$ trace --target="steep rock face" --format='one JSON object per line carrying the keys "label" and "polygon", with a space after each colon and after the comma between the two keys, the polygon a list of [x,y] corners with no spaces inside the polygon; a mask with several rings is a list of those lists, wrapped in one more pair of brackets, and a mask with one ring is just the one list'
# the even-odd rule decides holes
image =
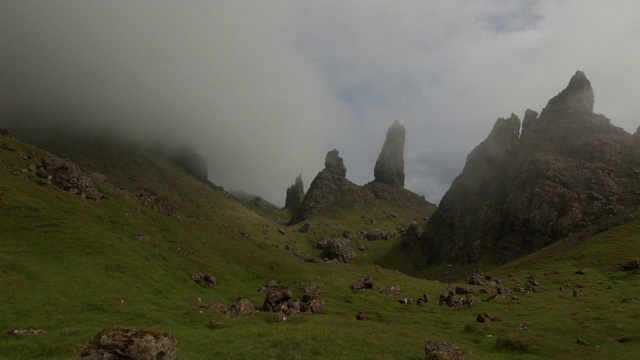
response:
{"label": "steep rock face", "polygon": [[297,211],[293,212],[290,223],[295,224],[308,218],[322,209],[322,207],[335,201],[342,193],[348,189],[350,182],[345,178],[346,172],[346,168],[337,150],[333,149],[327,153],[325,161],[325,168],[319,172],[310,185],[308,190],[304,198]]}
{"label": "steep rock face", "polygon": [[304,187],[302,180],[301,174],[296,178],[295,182],[292,186],[288,187],[286,193],[285,208],[290,210],[292,214],[297,211],[305,196]]}
{"label": "steep rock face", "polygon": [[374,170],[375,181],[381,182],[389,185],[403,187],[405,178],[404,169],[404,160],[403,155],[405,140],[405,127],[396,120],[388,130],[385,142],[377,160]]}
{"label": "steep rock face", "polygon": [[514,114],[508,119],[499,119],[488,137],[469,154],[465,167],[442,200],[439,207],[429,221],[421,239],[430,261],[434,263],[451,261],[476,264],[485,253],[494,254],[496,263],[502,263],[531,252],[578,231],[606,217],[623,214],[632,208],[623,190],[638,159],[634,154],[634,137],[623,130],[610,124],[609,118],[593,113],[593,92],[590,82],[582,72],[576,72],[565,90],[550,100],[538,118],[536,112],[529,110],[525,114],[522,133],[519,134],[520,122]]}

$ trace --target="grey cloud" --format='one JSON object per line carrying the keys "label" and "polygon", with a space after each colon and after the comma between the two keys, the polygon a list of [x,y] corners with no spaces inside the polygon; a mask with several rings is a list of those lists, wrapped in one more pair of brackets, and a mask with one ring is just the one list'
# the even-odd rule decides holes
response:
{"label": "grey cloud", "polygon": [[228,188],[240,188],[257,194],[282,205],[286,189],[300,172],[308,185],[324,163],[325,152],[336,146],[346,163],[348,179],[360,184],[373,180],[373,168],[388,126],[397,118],[407,127],[406,164],[407,187],[437,203],[463,165],[466,154],[487,135],[496,119],[514,112],[521,117],[527,107],[540,111],[548,99],[558,93],[576,70],[584,70],[595,88],[595,110],[610,117],[613,123],[633,132],[640,123],[640,77],[639,8],[635,1],[617,0],[616,6],[597,0],[565,1],[514,1],[496,0],[429,2],[418,0],[382,1],[120,1],[68,0],[52,1],[8,0],[0,3],[0,48],[9,50],[0,57],[0,122],[35,119],[97,131],[116,131],[134,138],[172,139],[190,143],[209,161],[211,180]]}

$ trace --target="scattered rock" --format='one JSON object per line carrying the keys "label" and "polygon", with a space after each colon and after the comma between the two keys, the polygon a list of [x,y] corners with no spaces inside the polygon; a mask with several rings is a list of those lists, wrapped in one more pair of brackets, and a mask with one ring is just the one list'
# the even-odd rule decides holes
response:
{"label": "scattered rock", "polygon": [[365,234],[365,239],[371,241],[375,241],[385,239],[387,239],[386,235],[384,231],[380,229],[372,229]]}
{"label": "scattered rock", "polygon": [[368,320],[368,317],[366,313],[362,312],[357,312],[356,317],[357,320]]}
{"label": "scattered rock", "polygon": [[492,320],[491,316],[487,313],[482,313],[478,315],[477,316],[476,321],[482,323],[489,322],[493,321]]}
{"label": "scattered rock", "polygon": [[440,296],[439,305],[441,306],[446,305],[451,308],[456,309],[460,308],[471,307],[476,299],[472,296],[468,295],[464,297],[457,298],[455,290],[450,285]]}
{"label": "scattered rock", "polygon": [[308,313],[319,314],[323,312],[325,308],[325,297],[324,293],[322,289],[322,285],[316,284],[308,285],[303,287],[303,294],[301,311],[304,313]]}
{"label": "scattered rock", "polygon": [[538,278],[535,276],[531,276],[528,278],[530,286],[540,286],[540,284]]}
{"label": "scattered rock", "polygon": [[287,317],[284,313],[284,312],[281,311],[276,314],[276,322],[283,323],[287,321]]}
{"label": "scattered rock", "polygon": [[266,293],[270,290],[275,288],[279,285],[278,284],[275,280],[270,280],[264,287],[260,287],[258,290],[258,292],[262,293]]}
{"label": "scattered rock", "polygon": [[102,360],[125,359],[154,360],[173,360],[177,359],[178,347],[178,341],[169,333],[146,330],[116,328],[105,329],[94,337],[80,352],[77,360]]}
{"label": "scattered rock", "polygon": [[586,273],[586,271],[584,270],[578,270],[574,272],[574,274],[581,275],[585,275]]}
{"label": "scattered rock", "polygon": [[33,328],[29,327],[31,328],[24,328],[14,329],[7,332],[7,335],[37,335],[46,334],[47,332],[46,330]]}
{"label": "scattered rock", "polygon": [[424,306],[424,304],[430,302],[431,300],[429,296],[425,293],[423,293],[422,297],[417,299],[417,302],[416,302],[418,306]]}
{"label": "scattered rock", "polygon": [[230,308],[230,309],[227,313],[227,317],[234,318],[239,315],[246,314],[252,314],[255,310],[253,305],[248,299],[244,298],[239,298]]}
{"label": "scattered rock", "polygon": [[90,176],[87,176],[83,170],[77,165],[69,160],[57,158],[39,158],[36,164],[36,175],[40,178],[44,179],[58,188],[67,192],[78,195],[89,200],[98,201],[104,196],[96,189]]}
{"label": "scattered rock", "polygon": [[305,222],[302,227],[301,227],[299,231],[302,233],[312,233],[313,231],[311,224],[307,222]]}
{"label": "scattered rock", "polygon": [[217,281],[215,277],[209,274],[208,274],[199,273],[192,276],[192,280],[202,287],[207,288],[213,288],[217,285]]}
{"label": "scattered rock", "polygon": [[413,299],[411,298],[402,298],[397,301],[401,304],[409,305],[413,304]]}
{"label": "scattered rock", "polygon": [[577,340],[576,338],[576,343],[580,345],[585,345],[585,346],[589,344],[585,341],[579,338]]}
{"label": "scattered rock", "polygon": [[280,286],[268,288],[262,308],[263,311],[270,312],[283,312],[288,315],[296,315],[300,308],[299,304],[296,305],[294,302],[290,302],[293,296],[292,290],[286,287]]}
{"label": "scattered rock", "polygon": [[625,264],[621,264],[620,267],[621,270],[626,271],[636,270],[640,269],[640,260],[633,260]]}
{"label": "scattered rock", "polygon": [[201,306],[201,308],[212,309],[220,313],[225,313],[229,310],[228,306],[220,302],[216,301],[211,301]]}
{"label": "scattered rock", "polygon": [[330,260],[335,259],[342,263],[346,263],[352,260],[356,255],[352,248],[351,241],[347,239],[341,238],[332,238],[327,241],[327,245],[324,249],[322,257]]}
{"label": "scattered rock", "polygon": [[582,291],[574,290],[573,291],[573,297],[583,297],[585,296],[583,292]]}
{"label": "scattered rock", "polygon": [[287,234],[286,230],[285,230],[281,228],[280,227],[277,231],[282,235],[286,235]]}
{"label": "scattered rock", "polygon": [[351,287],[352,290],[374,289],[378,289],[376,285],[374,280],[371,277],[367,276],[359,276]]}
{"label": "scattered rock", "polygon": [[523,324],[519,324],[516,328],[516,329],[521,330],[528,330],[528,327],[527,326]]}
{"label": "scattered rock", "polygon": [[401,291],[401,289],[399,285],[389,285],[380,289],[379,292],[386,295],[399,295]]}
{"label": "scattered rock", "polygon": [[172,214],[174,210],[174,206],[168,198],[158,195],[154,190],[143,188],[134,193],[135,197],[140,201],[143,206],[156,210],[160,213],[168,216]]}
{"label": "scattered rock", "polygon": [[427,340],[425,344],[425,351],[426,355],[425,360],[465,360],[466,358],[462,349],[456,345],[449,343],[438,341]]}

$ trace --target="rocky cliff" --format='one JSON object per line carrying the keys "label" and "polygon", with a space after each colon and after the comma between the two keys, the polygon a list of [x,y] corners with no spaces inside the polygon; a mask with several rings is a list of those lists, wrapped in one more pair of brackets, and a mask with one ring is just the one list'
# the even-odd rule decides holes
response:
{"label": "rocky cliff", "polygon": [[469,154],[463,171],[455,180],[431,218],[421,238],[422,245],[431,263],[458,262],[469,264],[478,263],[484,254],[491,254],[497,263],[502,263],[536,250],[609,217],[622,217],[635,207],[629,190],[638,161],[638,138],[615,126],[605,116],[593,113],[594,95],[590,82],[583,72],[578,71],[571,79],[567,88],[551,99],[539,115],[530,109],[526,111],[520,132],[520,119],[513,113],[509,119],[498,119],[489,136]]}
{"label": "rocky cliff", "polygon": [[375,181],[394,186],[404,187],[405,176],[404,171],[404,160],[403,156],[405,140],[405,127],[396,120],[388,130],[385,142],[377,160],[375,165],[374,172]]}

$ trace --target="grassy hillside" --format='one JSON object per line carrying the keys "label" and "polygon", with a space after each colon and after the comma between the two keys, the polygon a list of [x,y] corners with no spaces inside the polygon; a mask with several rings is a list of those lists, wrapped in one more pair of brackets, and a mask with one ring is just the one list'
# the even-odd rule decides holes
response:
{"label": "grassy hillside", "polygon": [[[35,175],[28,167],[39,158],[53,155],[8,137],[0,140],[0,203],[0,359],[72,359],[90,338],[106,326],[141,327],[169,331],[178,339],[180,359],[391,359],[423,359],[425,339],[451,341],[464,349],[469,359],[605,358],[634,359],[640,354],[640,339],[637,334],[640,318],[640,275],[627,277],[617,264],[640,257],[640,212],[633,221],[578,244],[562,247],[563,242],[528,257],[485,272],[504,279],[504,286],[527,285],[529,275],[537,276],[544,293],[510,293],[483,303],[491,294],[478,293],[472,308],[455,310],[437,304],[437,297],[448,285],[404,275],[402,267],[408,262],[398,246],[400,236],[371,243],[356,235],[353,242],[366,247],[351,264],[305,263],[285,250],[286,242],[309,254],[319,254],[314,244],[323,237],[346,230],[406,227],[412,220],[393,207],[344,212],[310,222],[314,233],[299,233],[301,224],[278,231],[283,226],[260,215],[221,192],[168,165],[150,153],[133,147],[97,143],[90,149],[79,145],[66,153],[87,170],[106,174],[110,181],[95,186],[107,197],[97,203],[62,191]],[[213,299],[230,305],[241,295],[260,307],[265,295],[255,291],[271,279],[289,286],[311,283],[323,284],[328,303],[324,314],[293,317],[286,323],[276,323],[274,313],[259,312],[233,319],[198,306]],[[399,284],[403,290],[401,296],[387,296],[374,291],[352,292],[349,287],[359,275],[370,275],[381,285]],[[176,205],[169,217],[142,205],[133,193],[140,188],[150,188]],[[191,275],[201,272],[215,275],[219,285],[214,289],[204,289],[191,280]],[[419,297],[425,291],[434,300],[423,307],[398,304],[398,297]],[[49,331],[37,336],[4,335],[12,328],[35,327]],[[504,322],[476,323],[476,316],[483,311],[502,318]],[[368,321],[356,321],[355,314],[362,310],[370,316]],[[578,289],[586,295],[575,299],[572,290]],[[12,150],[19,150],[29,158],[23,159]],[[576,344],[578,337],[588,345]]]}

